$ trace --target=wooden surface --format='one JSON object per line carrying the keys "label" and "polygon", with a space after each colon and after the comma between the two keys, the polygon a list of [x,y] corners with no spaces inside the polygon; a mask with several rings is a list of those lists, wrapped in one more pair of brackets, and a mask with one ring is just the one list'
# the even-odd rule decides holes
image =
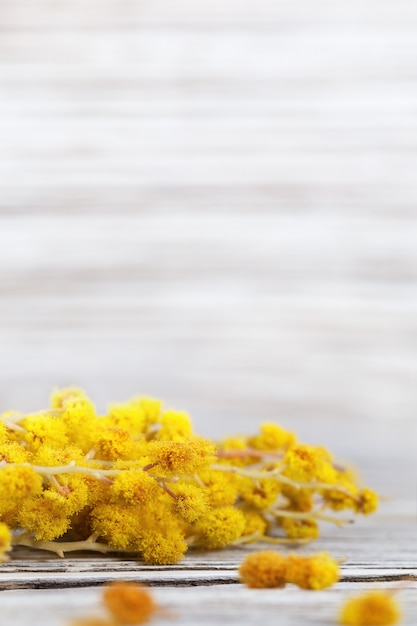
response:
{"label": "wooden surface", "polygon": [[[382,514],[340,531],[328,531],[317,546],[347,557],[341,584],[317,595],[290,589],[280,592],[250,592],[235,583],[240,551],[188,558],[182,566],[162,570],[101,558],[36,559],[24,552],[0,569],[0,624],[55,626],[98,605],[99,590],[89,587],[121,575],[153,583],[158,601],[177,614],[176,624],[243,623],[331,624],[346,592],[375,584],[391,586],[408,574],[416,575],[417,305],[417,122],[417,13],[414,0],[288,1],[257,0],[0,0],[0,409],[41,409],[54,386],[76,384],[86,387],[100,407],[138,393],[152,394],[192,413],[198,432],[216,437],[238,431],[253,432],[262,420],[279,420],[309,442],[327,444],[338,456],[358,462],[367,481],[389,497]],[[415,581],[400,593],[407,613],[404,623],[414,626],[417,620]]]}
{"label": "wooden surface", "polygon": [[36,557],[30,550],[18,549],[13,560],[1,566],[0,577],[2,623],[27,624],[34,626],[53,626],[68,624],[71,619],[101,614],[99,585],[118,579],[142,582],[151,586],[153,595],[165,612],[155,618],[155,624],[170,623],[174,615],[175,623],[208,625],[218,621],[238,620],[243,624],[256,624],[261,620],[267,624],[275,624],[279,614],[279,623],[288,626],[298,624],[334,624],[342,604],[349,595],[368,588],[396,589],[405,613],[404,625],[414,626],[417,613],[417,531],[415,506],[399,501],[383,505],[381,512],[375,517],[358,521],[355,527],[350,526],[343,529],[324,529],[322,538],[312,546],[302,548],[303,554],[325,549],[337,558],[346,560],[343,564],[341,581],[332,588],[321,592],[306,592],[290,586],[283,590],[248,590],[238,582],[237,566],[253,546],[206,553],[190,553],[180,564],[173,566],[145,566],[137,560],[83,555],[74,555],[62,560],[44,553]]}

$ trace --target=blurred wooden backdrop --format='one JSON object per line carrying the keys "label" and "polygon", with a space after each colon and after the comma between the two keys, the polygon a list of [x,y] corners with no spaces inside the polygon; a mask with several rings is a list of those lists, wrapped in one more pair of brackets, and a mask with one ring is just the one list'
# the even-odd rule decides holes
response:
{"label": "blurred wooden backdrop", "polygon": [[[41,408],[55,385],[79,384],[87,388],[100,407],[137,393],[152,394],[192,413],[199,432],[218,435],[255,428],[260,421],[276,419],[301,430],[305,440],[333,442],[360,462],[370,451],[381,460],[410,463],[414,457],[417,402],[417,9],[414,0],[313,0],[58,0],[0,0],[0,408]],[[415,475],[409,475],[410,488],[415,489]]]}

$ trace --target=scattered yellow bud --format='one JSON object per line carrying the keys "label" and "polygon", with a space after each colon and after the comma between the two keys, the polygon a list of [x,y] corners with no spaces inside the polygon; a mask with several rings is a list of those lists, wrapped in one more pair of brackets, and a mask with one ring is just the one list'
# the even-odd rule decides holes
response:
{"label": "scattered yellow bud", "polygon": [[286,558],[278,553],[271,550],[254,552],[246,557],[239,568],[239,572],[240,580],[250,588],[281,588],[285,586],[286,582]]}
{"label": "scattered yellow bud", "polygon": [[103,603],[116,623],[122,625],[133,625],[146,623],[151,617],[156,610],[156,606],[152,597],[149,591],[138,584],[126,582],[115,582],[108,586],[103,593]]}
{"label": "scattered yellow bud", "polygon": [[347,600],[342,608],[340,616],[340,623],[345,626],[390,626],[398,623],[401,617],[401,611],[398,602],[392,593],[381,590],[374,590],[354,596]]}

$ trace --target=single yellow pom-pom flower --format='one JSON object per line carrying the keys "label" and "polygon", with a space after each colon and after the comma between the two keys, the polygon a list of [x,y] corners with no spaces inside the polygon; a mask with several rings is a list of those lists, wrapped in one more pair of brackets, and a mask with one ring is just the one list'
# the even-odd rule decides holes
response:
{"label": "single yellow pom-pom flower", "polygon": [[168,522],[164,528],[160,531],[151,529],[143,531],[137,542],[137,548],[141,553],[145,563],[153,565],[168,565],[176,563],[181,560],[188,548],[181,530],[177,525],[175,520],[171,520],[172,524]]}
{"label": "single yellow pom-pom flower", "polygon": [[41,415],[36,414],[27,416],[20,424],[26,431],[24,438],[26,444],[29,450],[35,452],[47,442],[50,447],[57,448],[65,448],[69,444],[66,425],[56,418],[48,415]]}
{"label": "single yellow pom-pom flower", "polygon": [[155,603],[149,591],[138,584],[126,582],[117,582],[108,586],[103,593],[103,601],[105,606],[117,624],[129,625],[142,624],[148,621],[156,609]]}
{"label": "single yellow pom-pom flower", "polygon": [[241,510],[244,516],[245,522],[245,527],[242,535],[251,535],[256,533],[260,536],[264,535],[268,527],[268,523],[264,517],[257,511],[248,509],[250,510]]}
{"label": "single yellow pom-pom flower", "polygon": [[303,589],[314,590],[320,590],[331,586],[339,580],[339,567],[337,561],[331,557],[326,552],[322,552],[308,557],[304,556],[292,555],[288,556],[286,577],[288,582],[295,584]]}
{"label": "single yellow pom-pom flower", "polygon": [[63,535],[70,528],[70,519],[66,511],[62,496],[55,492],[50,490],[45,490],[41,496],[27,499],[23,502],[18,514],[19,526],[35,536],[38,541],[51,541]]}
{"label": "single yellow pom-pom flower", "polygon": [[206,495],[204,489],[190,484],[179,484],[173,488],[176,498],[174,509],[181,518],[188,523],[192,523],[195,522],[205,514],[209,508],[208,500]]}
{"label": "single yellow pom-pom flower", "polygon": [[270,508],[275,502],[280,492],[280,485],[278,481],[258,479],[256,482],[249,478],[242,477],[239,484],[241,498],[247,503],[260,510]]}
{"label": "single yellow pom-pom flower", "polygon": [[42,477],[36,473],[32,467],[28,466],[20,466],[6,465],[0,469],[0,514],[6,513],[16,506],[20,506],[22,502],[28,501],[32,496],[36,496],[41,493],[42,487]]}
{"label": "single yellow pom-pom flower", "polygon": [[210,511],[195,523],[194,528],[195,533],[199,536],[202,546],[207,549],[219,549],[224,547],[236,540],[241,536],[245,526],[245,520],[241,511],[230,506],[231,507],[221,507]]}
{"label": "single yellow pom-pom flower", "polygon": [[284,474],[293,480],[304,482],[315,480],[328,483],[337,482],[337,473],[332,464],[332,459],[329,453],[325,448],[303,444],[300,444],[289,449],[284,458],[284,464],[286,468]]}
{"label": "single yellow pom-pom flower", "polygon": [[285,586],[286,582],[286,558],[278,553],[271,550],[254,552],[246,557],[239,568],[239,574],[240,580],[250,588],[281,588]]}
{"label": "single yellow pom-pom flower", "polygon": [[393,595],[383,590],[374,590],[354,597],[347,600],[341,611],[340,618],[340,623],[346,626],[390,626],[398,623],[401,617],[401,611],[397,601]]}
{"label": "single yellow pom-pom flower", "polygon": [[319,535],[319,530],[317,522],[312,519],[295,519],[290,517],[288,518],[282,518],[281,525],[286,534],[289,539],[316,539]]}
{"label": "single yellow pom-pom flower", "polygon": [[67,388],[54,389],[50,397],[50,406],[53,408],[63,408],[67,402],[75,400],[83,400],[87,398],[87,396],[84,390],[80,388],[74,387],[65,387]]}
{"label": "single yellow pom-pom flower", "polygon": [[230,506],[235,504],[238,496],[238,491],[239,477],[219,471],[211,470],[210,469],[199,472],[199,479],[204,484],[209,503],[212,507]]}
{"label": "single yellow pom-pom flower", "polygon": [[128,503],[145,503],[155,497],[157,492],[160,488],[154,479],[145,472],[140,469],[134,469],[121,472],[116,476],[110,490],[114,497],[119,498]]}
{"label": "single yellow pom-pom flower", "polygon": [[172,410],[168,410],[163,413],[161,420],[161,426],[156,436],[158,440],[177,441],[182,441],[192,437],[192,424],[190,418],[187,413]]}
{"label": "single yellow pom-pom flower", "polygon": [[215,447],[213,443],[200,437],[195,437],[189,440],[181,442],[173,441],[154,441],[149,443],[149,457],[152,463],[156,466],[156,470],[164,475],[191,475],[209,467],[209,466],[215,459]]}
{"label": "single yellow pom-pom flower", "polygon": [[26,447],[19,443],[15,441],[7,441],[0,444],[0,462],[4,461],[8,463],[23,463],[28,461],[30,457],[30,454]]}
{"label": "single yellow pom-pom flower", "polygon": [[261,425],[260,434],[259,434],[248,439],[248,445],[258,450],[271,451],[284,450],[296,444],[296,438],[295,434],[282,428],[281,426],[273,423],[265,423]]}
{"label": "single yellow pom-pom flower", "polygon": [[377,493],[367,487],[360,490],[357,497],[356,502],[355,511],[363,514],[367,515],[374,512],[377,508],[379,499]]}

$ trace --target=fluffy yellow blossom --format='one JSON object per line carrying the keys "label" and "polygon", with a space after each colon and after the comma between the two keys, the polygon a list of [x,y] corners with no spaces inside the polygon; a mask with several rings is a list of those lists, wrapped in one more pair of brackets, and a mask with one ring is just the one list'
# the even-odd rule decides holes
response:
{"label": "fluffy yellow blossom", "polygon": [[112,497],[121,498],[127,503],[135,504],[144,503],[155,497],[157,491],[160,491],[161,488],[154,479],[141,469],[134,469],[120,472],[115,478],[110,490]]}
{"label": "fluffy yellow blossom", "polygon": [[246,557],[240,566],[239,571],[240,580],[250,588],[281,588],[285,586],[286,582],[286,558],[278,553],[271,550],[254,552]]}
{"label": "fluffy yellow blossom", "polygon": [[88,496],[87,505],[92,509],[99,504],[108,503],[111,499],[111,488],[112,484],[111,481],[101,480],[95,477],[86,475],[84,479],[88,489]]}
{"label": "fluffy yellow blossom", "polygon": [[51,541],[63,535],[70,528],[70,519],[66,512],[62,499],[55,492],[48,490],[40,496],[33,498],[24,501],[19,512],[18,517],[20,527],[32,534],[39,541]]}
{"label": "fluffy yellow blossom", "polygon": [[150,592],[139,584],[127,582],[115,582],[105,588],[103,594],[103,603],[116,623],[120,625],[132,625],[145,623],[149,620],[156,610],[156,605]]}
{"label": "fluffy yellow blossom", "polygon": [[215,449],[214,445],[209,441],[199,437],[193,437],[192,439],[182,442],[176,442],[154,441],[149,443],[149,455],[152,464],[156,466],[154,471],[160,473],[164,476],[175,475],[191,475],[209,467],[210,463],[214,462]]}
{"label": "fluffy yellow blossom", "polygon": [[170,410],[164,412],[161,419],[161,426],[157,433],[157,440],[176,441],[183,441],[190,438],[192,435],[192,426],[190,418],[187,413]]}
{"label": "fluffy yellow blossom", "polygon": [[206,514],[209,508],[208,499],[204,489],[187,483],[182,483],[172,486],[172,490],[176,497],[175,503],[173,505],[176,512],[182,519],[188,523],[192,523],[196,521]]}
{"label": "fluffy yellow blossom", "polygon": [[5,461],[8,463],[24,463],[29,461],[31,457],[31,453],[27,449],[27,448],[15,441],[6,441],[1,444],[0,449],[0,461]]}
{"label": "fluffy yellow blossom", "polygon": [[0,469],[0,515],[12,510],[15,506],[19,506],[33,496],[40,494],[42,489],[42,477],[34,471],[32,467],[23,465],[23,466],[6,465]]}
{"label": "fluffy yellow blossom", "polygon": [[222,507],[210,511],[203,517],[194,524],[193,529],[195,533],[199,538],[198,545],[208,549],[219,549],[224,547],[236,540],[241,536],[245,527],[245,520],[241,511],[232,507]]}
{"label": "fluffy yellow blossom", "polygon": [[346,487],[343,485],[347,492],[344,492],[337,489],[327,489],[322,492],[322,495],[325,505],[335,511],[338,511],[346,509],[351,509],[355,510],[357,507],[357,503],[358,489],[352,485]]}
{"label": "fluffy yellow blossom", "polygon": [[3,414],[1,415],[0,416],[0,443],[7,441],[9,436],[9,432],[5,424],[2,420],[7,414]]}
{"label": "fluffy yellow blossom", "polygon": [[288,517],[283,517],[280,522],[281,526],[289,539],[316,539],[319,535],[319,530],[317,522],[312,519],[299,519]]}
{"label": "fluffy yellow blossom", "polygon": [[203,470],[198,473],[199,481],[204,485],[209,504],[213,507],[229,506],[235,504],[238,496],[238,489],[239,477],[219,471],[213,470]]}
{"label": "fluffy yellow blossom", "polygon": [[266,509],[272,506],[275,502],[280,492],[280,486],[279,482],[269,479],[262,480],[262,479],[255,480],[255,481],[249,478],[242,478],[239,484],[239,489],[240,497],[247,503],[260,510]]}
{"label": "fluffy yellow blossom", "polygon": [[84,390],[76,387],[65,387],[67,388],[55,389],[52,393],[50,397],[50,404],[51,408],[60,409],[64,407],[69,402],[77,401],[78,400],[82,401],[87,398],[86,394]]}
{"label": "fluffy yellow blossom", "polygon": [[34,465],[43,466],[60,466],[67,465],[72,462],[76,462],[78,464],[87,464],[85,457],[80,448],[70,445],[60,448],[50,447],[49,442],[41,446],[34,453],[31,461]]}
{"label": "fluffy yellow blossom", "polygon": [[188,546],[184,538],[183,531],[174,523],[172,524],[166,524],[165,529],[162,525],[159,530],[148,528],[142,531],[136,541],[136,549],[141,553],[145,563],[151,564],[166,565],[175,563],[181,560],[187,550]]}
{"label": "fluffy yellow blossom", "polygon": [[[288,506],[289,510],[301,512],[307,512],[312,510],[314,503],[313,495],[313,491],[310,489],[299,488],[299,489],[289,485],[282,485],[282,495],[286,498],[288,502]],[[327,495],[328,491],[325,492]]]}
{"label": "fluffy yellow blossom", "polygon": [[145,430],[147,431],[158,422],[160,417],[161,411],[162,402],[156,399],[145,397],[141,397],[137,399],[138,404],[139,404],[144,417]]}
{"label": "fluffy yellow blossom", "polygon": [[132,439],[127,431],[120,428],[107,428],[98,434],[97,432],[96,441],[94,443],[94,447],[96,451],[96,457],[102,460],[114,461],[119,459],[132,460],[136,458],[140,452],[141,448],[140,444]]}
{"label": "fluffy yellow blossom", "polygon": [[279,425],[271,423],[265,423],[261,425],[260,434],[259,434],[248,439],[248,445],[256,449],[267,451],[278,451],[285,450],[292,446],[294,446],[296,442],[296,438],[295,434],[282,428]]}
{"label": "fluffy yellow blossom", "polygon": [[260,536],[264,535],[268,527],[268,523],[261,513],[255,510],[247,509],[242,509],[242,513],[244,517],[245,523],[244,529],[242,533],[243,536],[250,535],[256,533]]}
{"label": "fluffy yellow blossom", "polygon": [[81,448],[85,454],[92,448],[96,437],[95,431],[97,427],[97,417],[95,411],[95,406],[85,393],[81,390],[73,388],[68,388],[53,393],[51,399],[51,407],[61,409],[60,418],[65,426],[72,439],[72,444]]}
{"label": "fluffy yellow blossom", "polygon": [[348,599],[342,608],[340,615],[340,623],[346,626],[390,626],[398,623],[401,618],[401,611],[398,602],[392,594],[382,590],[373,590],[375,591],[366,592]]}
{"label": "fluffy yellow blossom", "polygon": [[91,418],[96,416],[95,407],[93,403],[83,390],[75,388],[65,388],[61,390],[56,390],[51,396],[50,402],[51,408],[59,409],[63,410],[61,414],[66,422],[81,425],[83,420],[89,421]]}
{"label": "fluffy yellow blossom", "polygon": [[117,549],[125,549],[133,545],[142,529],[140,517],[140,510],[136,507],[128,507],[124,505],[108,504],[104,503],[96,506],[91,513],[91,523],[93,532],[103,541]]}
{"label": "fluffy yellow blossom", "polygon": [[129,432],[132,436],[136,437],[147,433],[152,426],[158,422],[160,416],[162,403],[158,400],[136,397],[124,403],[115,404],[109,405],[108,418],[109,424],[120,428]]}
{"label": "fluffy yellow blossom", "polygon": [[7,560],[7,553],[11,548],[11,543],[12,535],[10,530],[8,526],[0,521],[0,562]]}
{"label": "fluffy yellow blossom", "polygon": [[355,503],[355,511],[363,514],[367,515],[374,512],[377,508],[379,499],[377,493],[372,490],[368,488],[364,488],[359,491]]}
{"label": "fluffy yellow blossom", "polygon": [[88,484],[84,476],[78,475],[62,475],[56,485],[54,483],[56,494],[51,494],[61,505],[67,516],[71,516],[81,511],[88,502]]}
{"label": "fluffy yellow blossom", "polygon": [[286,578],[288,582],[295,584],[303,589],[316,590],[320,590],[331,586],[339,580],[339,567],[337,561],[331,557],[326,552],[322,552],[311,556],[307,556],[289,555],[287,561]]}
{"label": "fluffy yellow blossom", "polygon": [[251,453],[252,451],[248,446],[248,437],[242,436],[237,436],[233,437],[227,437],[218,443],[218,455],[221,463],[227,465],[232,465],[236,467],[244,467],[252,464],[258,461],[260,455],[255,455]]}
{"label": "fluffy yellow blossom", "polygon": [[294,480],[302,482],[309,482],[315,480],[321,482],[331,483],[336,482],[337,477],[337,473],[332,464],[332,458],[325,448],[307,445],[303,444],[299,444],[291,448],[286,452],[283,463],[285,467],[284,475]]}
{"label": "fluffy yellow blossom", "polygon": [[27,445],[29,450],[35,451],[45,444],[54,448],[63,448],[68,445],[67,428],[63,422],[55,417],[48,415],[30,415],[19,423],[26,430],[24,440]]}
{"label": "fluffy yellow blossom", "polygon": [[170,499],[168,495],[164,494],[158,504],[154,502],[147,507],[110,504],[99,505],[91,512],[92,530],[100,539],[116,549],[126,549],[133,552],[140,552],[146,563],[161,564],[167,564],[174,563],[181,559],[187,549],[187,545],[178,521],[170,513]]}

